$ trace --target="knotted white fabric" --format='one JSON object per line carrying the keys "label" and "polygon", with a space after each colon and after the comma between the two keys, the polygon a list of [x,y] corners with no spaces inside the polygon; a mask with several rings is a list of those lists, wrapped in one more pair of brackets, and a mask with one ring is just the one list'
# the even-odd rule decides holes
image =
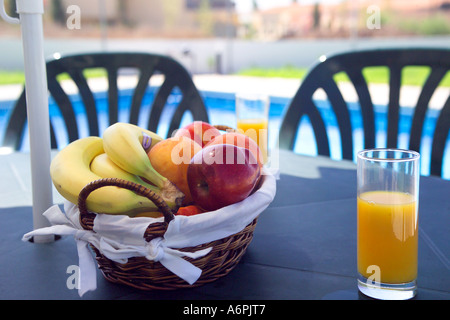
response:
{"label": "knotted white fabric", "polygon": [[117,215],[97,214],[94,220],[93,231],[83,229],[79,222],[79,211],[77,206],[67,201],[64,204],[64,214],[56,204],[43,213],[52,226],[35,230],[24,235],[22,240],[27,241],[35,235],[46,235],[50,234],[65,235],[72,235],[76,240],[79,259],[79,296],[96,289],[96,263],[89,249],[89,243],[96,247],[100,253],[109,259],[119,263],[126,263],[130,257],[144,257],[152,261],[159,262],[166,268],[190,284],[195,283],[201,275],[202,270],[187,261],[183,257],[196,259],[204,256],[210,252],[212,248],[205,249],[192,252],[184,252],[176,249],[192,247],[227,237],[239,232],[255,219],[272,201],[276,192],[276,178],[267,171],[264,176],[264,182],[256,192],[243,201],[217,210],[193,216],[176,216],[169,224],[164,236],[156,238],[147,243],[144,238],[145,232],[150,223],[163,222],[164,218],[135,217],[131,218],[125,215]]}

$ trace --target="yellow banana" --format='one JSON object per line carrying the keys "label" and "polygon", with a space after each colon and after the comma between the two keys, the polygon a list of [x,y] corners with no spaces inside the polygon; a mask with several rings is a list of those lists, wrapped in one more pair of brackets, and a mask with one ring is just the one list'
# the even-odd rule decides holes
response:
{"label": "yellow banana", "polygon": [[153,167],[143,146],[144,137],[148,136],[152,139],[150,148],[158,142],[164,139],[155,133],[132,124],[118,122],[108,127],[103,134],[104,149],[106,153],[115,164],[124,170],[137,176],[142,177],[158,187],[165,195],[165,199],[171,199],[177,203],[177,199],[184,198],[184,194],[172,183],[168,179],[157,172]]}
{"label": "yellow banana", "polygon": [[[89,183],[102,177],[91,171],[90,166],[93,159],[104,152],[102,138],[98,137],[85,137],[77,140],[71,143],[59,152],[53,159],[50,166],[50,172],[53,183],[58,191],[64,198],[73,203],[77,204],[79,194],[83,187]],[[88,210],[96,213],[119,214],[126,214],[132,216],[140,212],[152,211],[156,211],[157,207],[151,200],[137,195],[133,192],[126,189],[110,186],[106,186],[92,192],[87,198],[86,203]]]}
{"label": "yellow banana", "polygon": [[106,153],[101,153],[94,158],[90,164],[90,168],[92,172],[103,178],[118,178],[133,182],[144,186],[151,189],[156,193],[159,189],[155,186],[151,185],[147,183],[139,177],[124,170],[117,166],[109,157]]}
{"label": "yellow banana", "polygon": [[92,172],[103,178],[119,178],[124,180],[133,182],[137,184],[142,185],[149,189],[150,189],[163,198],[169,207],[173,208],[179,205],[169,199],[165,199],[165,194],[163,194],[159,188],[146,182],[139,177],[122,169],[114,163],[106,153],[102,153],[94,157],[90,165],[90,168]]}

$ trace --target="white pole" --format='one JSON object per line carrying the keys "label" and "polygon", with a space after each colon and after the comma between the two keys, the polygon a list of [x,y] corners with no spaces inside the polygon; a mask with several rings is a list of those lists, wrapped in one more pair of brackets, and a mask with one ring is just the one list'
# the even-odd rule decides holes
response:
{"label": "white pole", "polygon": [[105,0],[99,0],[99,16],[101,35],[101,47],[102,51],[107,51],[107,22],[106,5]]}
{"label": "white pole", "polygon": [[[49,172],[51,157],[49,122],[48,94],[46,68],[43,46],[43,29],[42,16],[44,12],[43,0],[16,0],[17,9],[21,26],[24,58],[26,95],[30,146],[30,152],[32,184],[33,218],[33,228],[36,229],[46,227],[50,225],[47,219],[42,215],[49,207],[53,205],[52,192],[52,184]],[[32,241],[40,243],[54,241],[54,236],[44,236],[34,237]]]}

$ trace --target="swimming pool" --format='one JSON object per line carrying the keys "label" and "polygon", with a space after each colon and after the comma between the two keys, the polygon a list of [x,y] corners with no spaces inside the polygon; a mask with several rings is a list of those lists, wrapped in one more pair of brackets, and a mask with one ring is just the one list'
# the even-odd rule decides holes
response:
{"label": "swimming pool", "polygon": [[[235,127],[234,95],[228,94],[206,93],[204,97],[212,123],[221,123]],[[328,136],[330,140],[330,158],[337,160],[342,160],[340,137],[337,121],[329,101],[325,100],[314,100],[326,124]],[[429,175],[429,169],[432,139],[436,122],[439,115],[439,110],[431,109],[427,111],[423,131],[421,150],[421,171],[423,175]],[[269,148],[277,147],[278,133],[284,112],[290,101],[288,98],[271,97],[269,116]],[[317,154],[315,139],[311,124],[306,116],[301,122],[294,147],[294,152],[313,156]],[[363,149],[363,127],[359,104],[348,102],[353,133],[354,145],[354,161],[356,161],[356,152]],[[414,110],[410,107],[400,107],[398,148],[408,149],[410,129]],[[387,106],[375,105],[375,111],[376,147],[386,147],[387,121]],[[450,135],[446,144],[446,150],[444,154],[443,177],[450,180]]]}
{"label": "swimming pool", "polygon": [[[234,94],[218,92],[202,91],[201,93],[207,107],[211,123],[227,125],[232,127],[236,126],[234,99]],[[336,119],[330,104],[327,100],[314,100],[325,120],[328,135],[330,140],[331,158],[337,160],[341,160],[340,149],[339,132]],[[269,148],[277,147],[278,133],[284,111],[290,102],[290,98],[276,97],[271,97],[269,116]],[[432,137],[439,110],[428,110],[424,127],[423,140],[420,152],[422,156],[422,174],[428,176]],[[295,152],[308,155],[317,155],[313,131],[309,121],[306,117],[301,122],[294,149]],[[348,103],[349,107],[354,139],[354,154],[363,148],[363,141],[362,120],[358,103]],[[409,132],[414,109],[407,107],[402,107],[400,111],[399,134],[399,148],[408,149]],[[386,106],[375,105],[376,133],[376,147],[386,147],[386,137],[387,123]],[[169,97],[166,107],[163,113],[157,133],[163,136],[168,134],[168,121],[171,117],[181,97],[175,90]],[[107,97],[106,92],[96,92],[95,96],[98,110],[100,133],[108,126]],[[82,102],[78,95],[71,95],[70,98],[74,106],[79,125],[79,133],[81,137],[88,136],[87,123]],[[128,122],[128,114],[132,96],[132,90],[121,90],[119,98],[119,121]],[[150,104],[154,97],[157,88],[150,88],[144,97],[140,115],[138,125],[145,127],[150,113]],[[9,113],[13,105],[13,101],[2,101],[0,105],[0,138],[2,141]],[[63,126],[62,119],[58,109],[50,97],[49,108],[52,122],[56,128]],[[447,141],[444,159],[443,177],[450,180],[450,136]],[[59,145],[63,146],[68,143],[67,136],[64,130],[57,130],[57,138]],[[185,125],[192,121],[191,113],[186,113],[182,120],[181,125]],[[29,148],[28,136],[21,151],[27,152]]]}

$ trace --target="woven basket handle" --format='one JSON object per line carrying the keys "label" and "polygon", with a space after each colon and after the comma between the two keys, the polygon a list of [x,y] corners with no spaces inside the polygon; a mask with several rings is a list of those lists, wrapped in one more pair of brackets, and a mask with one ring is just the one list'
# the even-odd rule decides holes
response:
{"label": "woven basket handle", "polygon": [[82,225],[86,228],[92,229],[88,226],[85,225],[86,217],[92,217],[93,213],[88,212],[87,208],[86,201],[90,193],[100,188],[107,186],[114,186],[127,189],[134,192],[139,195],[147,198],[157,205],[157,206],[163,214],[165,222],[167,224],[175,217],[171,209],[160,196],[150,189],[136,183],[121,179],[117,178],[103,178],[91,182],[84,187],[81,191],[78,197],[78,206],[80,213],[80,221]]}
{"label": "woven basket handle", "polygon": [[225,125],[214,125],[215,128],[219,130],[230,132],[236,132],[236,129],[233,128]]}
{"label": "woven basket handle", "polygon": [[[78,206],[80,213],[80,222],[84,229],[92,230],[95,213],[91,213],[87,209],[86,201],[90,193],[100,188],[107,186],[115,186],[127,189],[132,191],[139,195],[147,198],[157,205],[164,217],[166,226],[175,217],[171,209],[160,196],[151,190],[141,185],[125,180],[117,178],[103,178],[91,182],[82,189],[78,197]],[[219,130],[230,132],[237,132],[234,128],[224,125],[213,125]],[[159,224],[155,223],[156,229],[159,229]]]}

